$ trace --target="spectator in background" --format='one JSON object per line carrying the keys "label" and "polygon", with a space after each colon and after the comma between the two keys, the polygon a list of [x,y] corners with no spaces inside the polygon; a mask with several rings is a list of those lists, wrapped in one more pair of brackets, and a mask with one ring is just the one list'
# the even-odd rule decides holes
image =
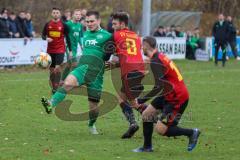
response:
{"label": "spectator in background", "polygon": [[86,31],[86,24],[85,20],[87,11],[86,9],[81,9],[81,17],[80,22],[83,26],[83,31]]}
{"label": "spectator in background", "polygon": [[87,9],[82,9],[81,12],[81,16],[85,18],[83,19],[85,19],[87,13]]}
{"label": "spectator in background", "polygon": [[197,26],[194,30],[194,33],[195,37],[199,38],[200,40],[200,31],[198,27]]}
{"label": "spectator in background", "polygon": [[185,33],[183,31],[182,33],[182,28],[179,24],[177,27],[176,25],[176,31],[175,29],[176,37],[185,37]]}
{"label": "spectator in background", "polygon": [[237,53],[237,45],[236,40],[237,32],[232,20],[232,18],[233,17],[229,16],[228,15],[227,20],[229,28],[229,31],[228,42],[230,46],[234,56],[237,60],[240,60],[240,58]]}
{"label": "spectator in background", "polygon": [[9,22],[9,27],[11,38],[19,38],[20,36],[19,32],[18,31],[16,20],[16,14],[13,12],[11,12],[9,16],[9,20],[8,18]]}
{"label": "spectator in background", "polygon": [[32,36],[32,34],[28,31],[27,26],[26,17],[26,13],[23,11],[21,11],[16,19],[17,27],[18,30],[20,34],[20,38],[26,38],[24,39],[31,38]]}
{"label": "spectator in background", "polygon": [[165,27],[164,30],[166,37],[168,35],[170,31],[170,27],[168,26],[169,27]]}
{"label": "spectator in background", "polygon": [[175,38],[176,37],[175,26],[176,25],[171,25],[170,30],[167,34],[166,32],[166,36],[169,37]]}
{"label": "spectator in background", "polygon": [[8,19],[8,10],[4,8],[3,8],[0,15],[0,38],[10,38],[9,24]]}
{"label": "spectator in background", "polygon": [[186,58],[188,59],[195,60],[195,55],[196,49],[200,47],[199,29],[200,28],[195,28],[193,32],[190,31],[186,34],[188,34],[187,36],[186,51]]}
{"label": "spectator in background", "polygon": [[66,9],[64,12],[64,14],[61,18],[63,22],[67,22],[67,21],[71,20],[71,13],[70,9]]}
{"label": "spectator in background", "polygon": [[218,52],[220,48],[221,47],[223,54],[222,60],[222,64],[223,68],[225,66],[226,58],[226,50],[229,34],[229,27],[228,22],[226,22],[223,14],[219,14],[218,19],[217,23],[216,21],[215,23],[212,30],[212,34],[215,39],[214,43],[215,49],[215,64],[217,67],[218,63]]}
{"label": "spectator in background", "polygon": [[158,28],[153,35],[153,36],[158,37],[165,37],[166,35],[164,31],[164,27],[163,26],[159,26]]}
{"label": "spectator in background", "polygon": [[109,33],[113,33],[114,32],[114,28],[113,30],[112,25],[113,13],[111,13],[110,17],[109,17],[107,26],[107,30]]}
{"label": "spectator in background", "polygon": [[35,37],[35,33],[32,22],[31,15],[28,11],[26,14],[26,23],[29,34],[30,32],[32,36]]}

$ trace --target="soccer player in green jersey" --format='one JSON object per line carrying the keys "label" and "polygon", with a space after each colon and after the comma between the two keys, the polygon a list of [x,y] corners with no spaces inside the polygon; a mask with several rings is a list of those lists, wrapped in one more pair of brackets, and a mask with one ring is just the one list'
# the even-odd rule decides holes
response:
{"label": "soccer player in green jersey", "polygon": [[83,31],[83,27],[81,23],[80,24],[81,16],[81,10],[79,9],[75,9],[73,13],[73,19],[66,22],[67,27],[68,25],[69,31],[69,37],[71,42],[72,52],[69,53],[68,46],[67,47],[66,54],[67,52],[67,61],[68,61],[62,75],[62,81],[64,81],[64,80],[70,72],[71,71],[75,68],[76,68],[77,64],[77,52],[78,46],[79,44],[82,49],[82,43]]}
{"label": "soccer player in green jersey", "polygon": [[62,87],[59,88],[56,93],[52,96],[50,100],[46,99],[47,98],[42,98],[42,103],[44,108],[47,113],[51,113],[53,108],[57,106],[61,102],[63,101],[67,93],[68,92],[75,87],[86,85],[88,94],[89,108],[90,109],[89,114],[89,129],[92,134],[98,134],[95,125],[99,112],[98,107],[98,103],[99,103],[102,90],[104,69],[105,69],[105,62],[110,56],[105,52],[105,48],[108,43],[112,38],[111,34],[105,30],[101,29],[100,24],[101,20],[97,11],[87,11],[86,22],[88,30],[84,32],[83,39],[83,53],[79,61],[78,65],[66,78]]}

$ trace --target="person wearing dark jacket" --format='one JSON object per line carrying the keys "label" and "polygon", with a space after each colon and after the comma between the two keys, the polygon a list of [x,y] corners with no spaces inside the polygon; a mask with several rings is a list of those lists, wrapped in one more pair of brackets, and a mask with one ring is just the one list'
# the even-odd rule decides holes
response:
{"label": "person wearing dark jacket", "polygon": [[157,30],[156,29],[156,33],[155,31],[153,35],[155,37],[165,37],[166,35],[166,33],[164,31],[164,27],[163,26],[159,26]]}
{"label": "person wearing dark jacket", "polygon": [[232,17],[230,16],[229,16],[228,15],[227,20],[229,27],[229,33],[228,42],[230,46],[234,56],[237,60],[240,60],[240,58],[237,53],[236,37],[237,33],[236,29],[232,21]]}
{"label": "person wearing dark jacket", "polygon": [[20,35],[17,28],[16,17],[15,13],[13,12],[11,12],[8,20],[9,22],[9,27],[11,38],[19,38]]}
{"label": "person wearing dark jacket", "polygon": [[7,12],[8,12],[6,9],[2,9],[0,17],[0,38],[10,38],[9,25]]}
{"label": "person wearing dark jacket", "polygon": [[226,49],[228,40],[229,32],[229,27],[228,22],[224,20],[224,16],[223,14],[219,14],[218,19],[217,23],[216,21],[215,23],[212,30],[212,33],[215,40],[214,42],[215,50],[215,64],[217,67],[218,63],[218,52],[221,46],[221,48],[223,53],[222,60],[222,64],[223,68],[225,66],[226,58]]}
{"label": "person wearing dark jacket", "polygon": [[27,12],[26,15],[26,22],[28,31],[32,36],[33,38],[35,35],[35,33],[32,21],[31,16],[32,18],[31,13]]}
{"label": "person wearing dark jacket", "polygon": [[16,18],[17,28],[20,34],[20,38],[31,38],[32,36],[32,34],[28,31],[27,26],[26,19],[26,15],[24,11],[22,11],[18,14],[20,15]]}

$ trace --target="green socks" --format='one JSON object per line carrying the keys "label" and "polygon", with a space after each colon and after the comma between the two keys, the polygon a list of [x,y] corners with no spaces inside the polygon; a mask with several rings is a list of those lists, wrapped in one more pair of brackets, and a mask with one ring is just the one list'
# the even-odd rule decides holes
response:
{"label": "green socks", "polygon": [[60,87],[54,95],[52,96],[50,102],[51,100],[51,105],[54,107],[56,107],[59,103],[63,101],[66,96],[67,92],[66,91],[63,87]]}

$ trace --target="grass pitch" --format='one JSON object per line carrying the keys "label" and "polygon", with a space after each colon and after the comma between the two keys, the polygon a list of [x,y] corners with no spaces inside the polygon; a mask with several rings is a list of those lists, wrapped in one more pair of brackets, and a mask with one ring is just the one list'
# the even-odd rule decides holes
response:
{"label": "grass pitch", "polygon": [[[240,156],[239,148],[240,136],[240,115],[239,97],[240,93],[240,62],[232,60],[228,61],[225,68],[220,67],[215,67],[212,62],[199,62],[183,60],[185,61],[175,61],[181,70],[190,93],[190,102],[184,115],[180,125],[187,127],[196,127],[200,128],[202,132],[199,143],[196,149],[192,153],[187,152],[187,140],[184,136],[177,139],[162,137],[154,133],[153,141],[154,149],[154,153],[132,153],[131,150],[142,145],[142,126],[135,137],[129,140],[125,140],[119,139],[123,132],[127,129],[128,125],[123,116],[119,107],[98,119],[97,126],[101,134],[94,136],[89,134],[87,125],[87,121],[80,121],[72,122],[60,120],[54,114],[50,115],[45,114],[40,103],[40,98],[44,95],[49,97],[48,74],[46,70],[18,69],[11,71],[0,71],[0,160],[14,160],[53,159],[106,160],[152,160],[159,159],[182,160],[186,159],[197,160],[205,160],[209,159],[214,160],[238,160]],[[87,99],[83,97],[70,95],[66,98],[75,100],[70,111],[75,112],[81,112],[87,109]],[[104,90],[108,92],[115,93],[109,73],[105,73]],[[136,114],[140,124],[141,123],[140,116]]]}

